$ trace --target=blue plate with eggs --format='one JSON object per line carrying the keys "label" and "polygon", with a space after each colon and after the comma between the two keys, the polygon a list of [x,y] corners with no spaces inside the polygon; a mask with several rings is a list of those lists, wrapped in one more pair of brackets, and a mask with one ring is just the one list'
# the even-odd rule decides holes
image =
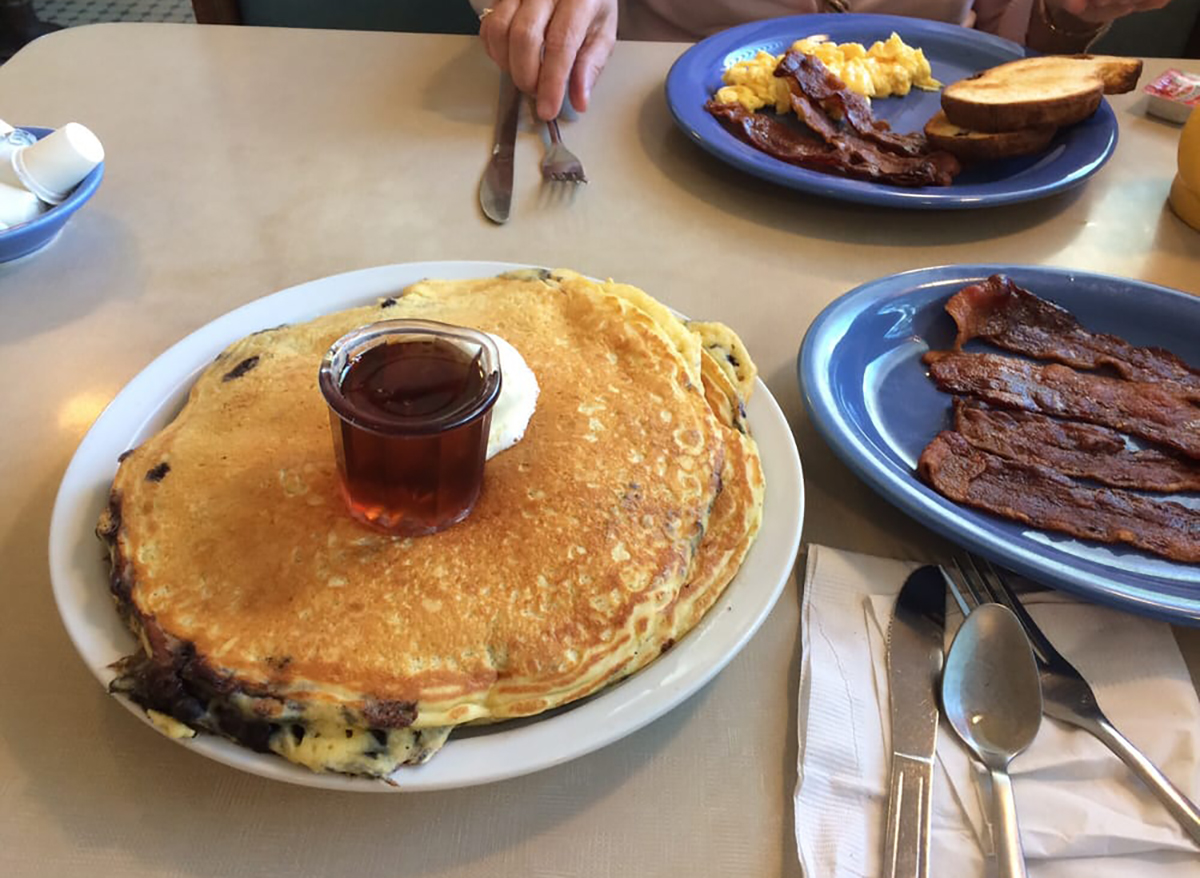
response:
{"label": "blue plate with eggs", "polygon": [[[986,265],[956,265],[911,271],[868,282],[835,300],[817,317],[804,338],[798,364],[801,391],[812,422],[836,454],[864,481],[907,514],[956,543],[1043,584],[1146,615],[1200,626],[1200,565],[1175,562],[1127,546],[1102,544],[1030,527],[952,502],[929,488],[915,475],[916,462],[925,446],[952,423],[952,396],[938,391],[920,358],[927,350],[949,348],[955,336],[954,322],[944,311],[945,302],[962,287],[1001,272],[1038,296],[1065,307],[1089,330],[1117,335],[1136,345],[1165,347],[1193,365],[1200,365],[1200,297],[1138,281],[1059,268]],[[1200,508],[1200,494],[1170,494],[1173,501]],[[988,350],[986,345],[971,341],[967,349]]]}
{"label": "blue plate with eggs", "polygon": [[[1106,162],[1116,147],[1118,132],[1117,120],[1106,100],[1088,120],[1060,130],[1048,148],[1036,155],[977,164],[965,169],[950,186],[910,188],[843,178],[794,166],[761,152],[737,139],[703,108],[705,103],[721,86],[724,69],[761,51],[782,54],[798,39],[823,34],[836,43],[886,41],[894,31],[910,46],[924,50],[934,77],[946,85],[993,66],[1026,57],[1025,47],[987,33],[940,22],[898,16],[863,14],[817,14],[779,18],[736,27],[707,38],[686,51],[673,65],[666,80],[666,99],[677,124],[695,143],[734,167],[779,184],[834,199],[883,206],[924,209],[965,209],[997,206],[1046,197],[1080,185]],[[886,121],[899,133],[919,131],[940,108],[940,92],[913,91],[907,96],[871,100],[875,117]]]}
{"label": "blue plate with eggs", "polygon": [[[81,181],[64,201],[57,205],[51,206],[38,216],[28,221],[0,230],[0,263],[7,262],[32,253],[50,244],[62,230],[67,221],[94,193],[100,184],[104,173],[104,163],[102,162]],[[23,130],[30,132],[40,140],[50,134],[54,129],[27,126],[21,126]]]}

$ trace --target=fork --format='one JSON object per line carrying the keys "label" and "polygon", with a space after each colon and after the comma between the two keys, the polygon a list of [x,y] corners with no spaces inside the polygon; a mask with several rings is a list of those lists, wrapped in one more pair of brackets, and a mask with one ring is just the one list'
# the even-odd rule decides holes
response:
{"label": "fork", "polygon": [[581,161],[563,144],[556,119],[550,119],[546,124],[551,143],[541,163],[541,173],[544,180],[554,182],[586,183],[587,179]]}
{"label": "fork", "polygon": [[998,569],[985,560],[966,555],[965,563],[952,559],[957,578],[945,567],[941,567],[951,591],[964,616],[981,603],[992,602],[1003,604],[1017,615],[1034,650],[1042,685],[1044,714],[1089,732],[1107,746],[1138,776],[1166,807],[1193,841],[1200,845],[1200,810],[1139,750],[1115,727],[1102,711],[1090,686],[1075,667],[1056,650],[1020,602],[1012,587]]}

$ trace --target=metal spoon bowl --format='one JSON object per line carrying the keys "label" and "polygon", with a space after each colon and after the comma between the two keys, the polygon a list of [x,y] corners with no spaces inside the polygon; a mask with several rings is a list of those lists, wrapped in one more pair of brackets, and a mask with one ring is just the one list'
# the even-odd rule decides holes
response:
{"label": "metal spoon bowl", "polygon": [[942,678],[943,710],[953,729],[991,773],[995,809],[997,858],[1000,874],[1009,878],[1026,875],[1008,766],[1012,759],[1034,742],[1042,717],[1042,696],[1038,670],[1030,645],[1017,617],[1004,606],[988,602],[971,612],[959,629],[947,655]]}

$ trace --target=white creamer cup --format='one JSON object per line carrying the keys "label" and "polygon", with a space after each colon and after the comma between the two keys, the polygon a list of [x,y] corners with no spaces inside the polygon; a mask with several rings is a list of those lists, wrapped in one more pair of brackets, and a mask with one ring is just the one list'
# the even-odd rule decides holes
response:
{"label": "white creamer cup", "polygon": [[10,185],[19,185],[19,181],[11,171],[11,157],[14,152],[36,142],[36,136],[22,129],[17,129],[0,119],[0,163],[9,173],[0,175],[0,182],[4,182]]}
{"label": "white creamer cup", "polygon": [[56,205],[62,202],[70,193],[104,158],[104,150],[96,135],[80,123],[69,123],[40,140],[13,153],[11,160],[13,170],[22,184],[45,202]]}
{"label": "white creamer cup", "polygon": [[33,219],[41,213],[44,205],[35,194],[23,188],[0,183],[0,229],[17,225]]}

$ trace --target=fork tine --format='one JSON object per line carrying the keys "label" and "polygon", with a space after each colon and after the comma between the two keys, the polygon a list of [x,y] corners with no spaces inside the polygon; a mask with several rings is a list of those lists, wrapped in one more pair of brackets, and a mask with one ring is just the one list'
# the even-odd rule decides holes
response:
{"label": "fork tine", "polygon": [[961,583],[967,590],[970,595],[973,607],[992,601],[982,584],[974,567],[969,569],[962,564],[958,558],[954,557],[951,561]]}
{"label": "fork tine", "polygon": [[988,561],[981,557],[968,553],[965,557],[973,569],[992,601],[1006,606],[1011,610],[1017,612],[1014,608],[1015,598],[1011,592],[1000,579],[997,569]]}
{"label": "fork tine", "polygon": [[985,572],[983,565],[987,562],[967,552],[964,556],[966,564],[970,567],[975,580],[985,595],[988,601],[996,603],[1007,604],[1004,594],[999,591],[994,582]]}
{"label": "fork tine", "polygon": [[956,558],[952,559],[955,566],[971,588],[977,603],[996,603],[1006,607],[1016,615],[1029,640],[1039,668],[1046,668],[1047,656],[1053,649],[996,569],[986,559],[978,558],[970,553],[963,553],[965,565]]}
{"label": "fork tine", "polygon": [[557,120],[553,119],[545,122],[550,141],[550,145],[543,159],[541,166],[543,178],[555,182],[586,183],[587,179],[581,162],[562,142]]}
{"label": "fork tine", "polygon": [[1028,630],[1032,622],[1025,613],[1023,608],[1016,602],[1015,595],[1005,585],[994,566],[984,558],[968,553],[964,556],[967,563],[971,568],[977,581],[987,596],[987,600],[1003,605],[1017,615],[1028,635]]}
{"label": "fork tine", "polygon": [[1020,601],[1016,593],[1000,570],[986,561],[983,561],[995,583],[995,589],[1000,599],[1018,618],[1032,644],[1046,662],[1067,662],[1044,634]]}
{"label": "fork tine", "polygon": [[965,590],[943,563],[938,567],[949,590],[964,618],[974,609],[973,597],[968,590],[964,596]]}

